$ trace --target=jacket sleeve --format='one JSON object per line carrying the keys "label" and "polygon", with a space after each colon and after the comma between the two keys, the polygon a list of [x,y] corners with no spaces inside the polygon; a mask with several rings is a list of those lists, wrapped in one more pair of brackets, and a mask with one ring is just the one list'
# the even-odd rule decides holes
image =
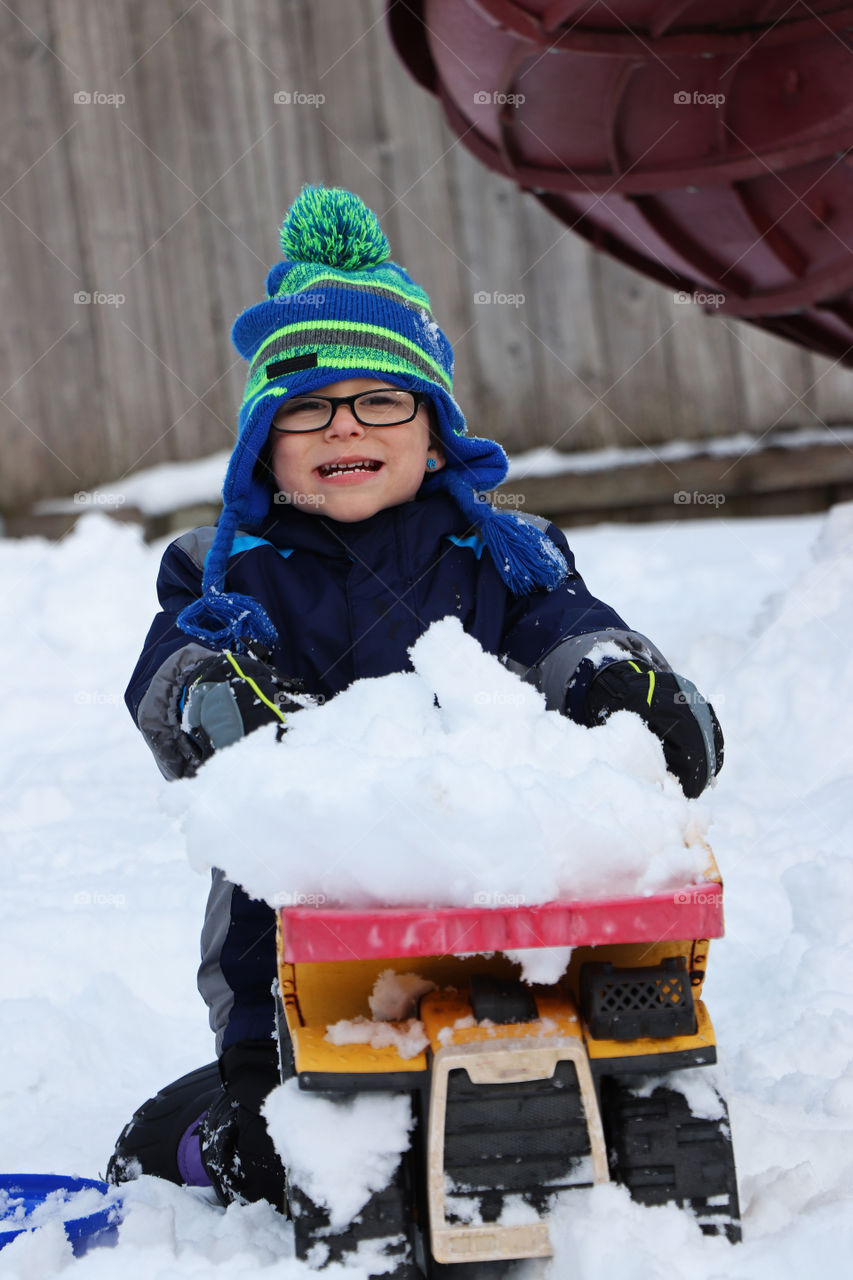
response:
{"label": "jacket sleeve", "polygon": [[585,696],[593,677],[605,666],[628,657],[640,657],[659,671],[671,670],[668,662],[654,644],[639,632],[633,631],[614,609],[591,594],[576,569],[573,555],[561,531],[540,517],[524,516],[537,522],[561,551],[570,570],[567,579],[552,591],[538,591],[516,598],[508,611],[502,656],[507,666],[545,694],[547,709],[561,711],[582,723]]}
{"label": "jacket sleeve", "polygon": [[194,758],[191,740],[181,730],[181,696],[189,671],[211,653],[211,649],[190,638],[176,626],[177,616],[185,605],[200,597],[204,558],[215,534],[215,528],[203,527],[184,535],[169,546],[164,554],[157,580],[157,592],[161,607],[152,624],[125,694],[125,700],[129,710],[154,755],[161,772],[169,779],[183,777]]}

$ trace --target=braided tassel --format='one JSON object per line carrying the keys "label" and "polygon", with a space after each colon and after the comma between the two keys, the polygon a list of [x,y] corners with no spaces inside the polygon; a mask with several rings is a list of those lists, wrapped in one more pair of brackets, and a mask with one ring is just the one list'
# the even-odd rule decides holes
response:
{"label": "braided tassel", "polygon": [[442,473],[445,485],[463,512],[479,530],[500,575],[510,590],[519,595],[538,589],[552,590],[565,580],[568,570],[564,556],[547,535],[532,522],[512,512],[496,512],[490,503],[479,496],[455,469],[447,468]]}

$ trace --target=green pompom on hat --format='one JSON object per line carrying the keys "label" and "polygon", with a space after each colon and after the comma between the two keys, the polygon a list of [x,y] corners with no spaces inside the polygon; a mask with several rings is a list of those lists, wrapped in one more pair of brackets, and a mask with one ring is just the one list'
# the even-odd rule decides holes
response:
{"label": "green pompom on hat", "polygon": [[280,241],[285,259],[294,262],[322,263],[347,271],[356,271],[385,262],[390,256],[390,246],[375,214],[366,207],[360,198],[345,190],[306,186],[291,208],[281,228]]}

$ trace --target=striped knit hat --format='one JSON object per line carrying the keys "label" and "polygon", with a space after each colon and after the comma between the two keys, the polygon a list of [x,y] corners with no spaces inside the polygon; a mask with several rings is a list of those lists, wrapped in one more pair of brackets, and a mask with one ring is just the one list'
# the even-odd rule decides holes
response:
{"label": "striped knit hat", "polygon": [[305,186],[286,216],[280,235],[285,260],[272,268],[267,277],[266,299],[238,316],[232,331],[233,344],[249,362],[249,374],[239,417],[239,434],[223,486],[224,509],[205,566],[202,599],[185,609],[177,620],[184,631],[212,644],[238,644],[251,638],[272,645],[276,632],[258,601],[224,592],[225,568],[238,525],[258,525],[269,513],[271,491],[254,470],[278,408],[288,398],[309,393],[346,378],[375,377],[400,388],[424,392],[431,401],[446,459],[446,467],[425,477],[421,492],[445,488],[479,531],[507,585],[516,593],[556,586],[566,575],[566,564],[556,547],[534,523],[511,512],[497,512],[478,493],[495,488],[505,477],[508,461],[496,442],[467,435],[464,417],[452,396],[453,353],[449,341],[432,318],[428,296],[401,267],[389,260],[390,248],[376,217],[356,195],[344,190]]}

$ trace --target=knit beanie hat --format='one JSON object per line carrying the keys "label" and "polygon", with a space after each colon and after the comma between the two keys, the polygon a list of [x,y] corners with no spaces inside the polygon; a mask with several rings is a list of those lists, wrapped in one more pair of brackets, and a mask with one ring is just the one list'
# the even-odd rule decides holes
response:
{"label": "knit beanie hat", "polygon": [[238,525],[257,526],[269,513],[271,490],[255,470],[276,412],[285,400],[348,378],[373,377],[400,388],[426,393],[432,405],[446,460],[444,468],[425,476],[420,493],[445,488],[481,535],[503,580],[517,594],[555,586],[566,577],[566,562],[553,542],[530,520],[511,511],[497,512],[481,494],[499,484],[507,474],[507,458],[497,442],[467,435],[464,418],[452,395],[453,352],[449,341],[432,318],[428,296],[401,266],[389,261],[390,247],[377,218],[356,195],[342,189],[306,185],[291,207],[280,230],[284,260],[268,273],[265,300],[242,313],[233,325],[232,340],[250,367],[239,419],[239,435],[223,484],[224,507],[205,566],[202,598],[184,609],[177,619],[182,630],[210,644],[239,646],[252,639],[273,647],[277,634],[259,601],[223,591],[227,562]]}

